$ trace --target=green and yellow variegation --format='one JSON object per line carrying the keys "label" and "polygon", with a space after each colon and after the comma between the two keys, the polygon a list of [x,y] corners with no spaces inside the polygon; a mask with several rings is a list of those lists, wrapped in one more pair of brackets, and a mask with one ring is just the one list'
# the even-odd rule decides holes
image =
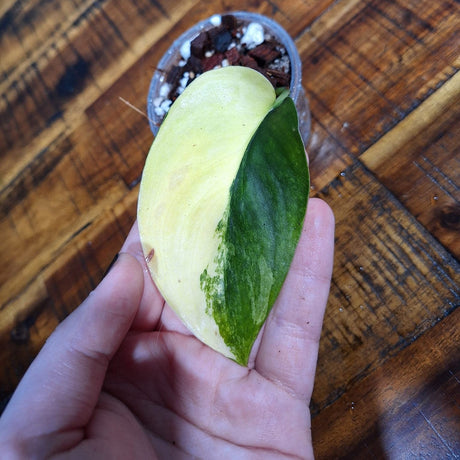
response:
{"label": "green and yellow variegation", "polygon": [[297,115],[293,101],[283,93],[278,99],[269,81],[256,71],[241,67],[228,67],[204,73],[196,79],[173,104],[150,150],[142,177],[138,208],[138,221],[141,240],[152,277],[165,299],[196,337],[214,349],[243,365],[247,364],[251,348],[280,290],[290,266],[303,224],[309,190],[309,177],[304,147],[298,131]]}

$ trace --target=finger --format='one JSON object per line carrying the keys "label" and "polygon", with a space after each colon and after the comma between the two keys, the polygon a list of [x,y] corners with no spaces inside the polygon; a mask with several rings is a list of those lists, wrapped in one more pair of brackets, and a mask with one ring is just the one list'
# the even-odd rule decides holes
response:
{"label": "finger", "polygon": [[157,326],[165,303],[160,293],[152,280],[141,245],[137,221],[136,220],[120,252],[125,252],[130,254],[137,259],[143,269],[144,283],[144,290],[138,311],[132,325],[133,329],[141,331],[147,331],[155,329]]}
{"label": "finger", "polygon": [[255,365],[256,370],[265,377],[281,385],[297,397],[309,401],[312,390],[323,318],[329,291],[333,260],[334,228],[334,218],[331,210],[327,204],[321,200],[313,198],[309,202],[303,230],[291,267],[279,296],[266,323],[256,358]]}
{"label": "finger", "polygon": [[21,433],[32,438],[49,437],[58,432],[65,437],[64,444],[85,433],[78,428],[85,426],[88,422],[98,399],[109,361],[115,353],[130,328],[140,302],[143,289],[143,274],[139,264],[132,256],[122,253],[115,264],[101,283],[90,295],[85,302],[58,326],[24,376],[0,420],[0,426],[7,427],[9,433]]}

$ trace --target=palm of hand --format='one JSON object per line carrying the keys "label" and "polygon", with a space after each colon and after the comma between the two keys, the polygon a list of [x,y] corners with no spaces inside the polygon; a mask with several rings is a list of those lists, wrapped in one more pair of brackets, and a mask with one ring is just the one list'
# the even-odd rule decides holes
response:
{"label": "palm of hand", "polygon": [[95,442],[111,433],[119,445],[110,443],[106,446],[112,449],[114,455],[126,449],[127,457],[138,451],[140,458],[151,458],[155,452],[162,458],[211,458],[219,452],[218,458],[309,458],[309,419],[307,403],[280,386],[264,378],[255,370],[242,367],[217,354],[190,336],[174,331],[164,331],[153,333],[134,333],[128,337],[110,367],[105,384],[105,388],[88,429]]}
{"label": "palm of hand", "polygon": [[136,224],[125,242],[119,260],[99,286],[78,309],[57,328],[27,372],[0,419],[0,452],[4,457],[139,458],[313,458],[308,407],[311,396],[324,309],[328,297],[333,255],[333,215],[323,201],[311,199],[304,230],[286,281],[253,350],[248,369],[239,365],[215,352],[194,338],[166,304],[151,281],[143,256]]}
{"label": "palm of hand", "polygon": [[[306,261],[300,252],[296,257],[290,274],[264,330],[255,345],[248,369],[221,356],[194,338],[172,312],[151,283],[147,271],[144,266],[145,287],[139,310],[133,324],[135,331],[131,331],[110,365],[105,382],[104,389],[88,431],[103,438],[108,426],[118,434],[114,437],[120,445],[109,443],[106,447],[113,449],[115,454],[126,448],[127,453],[139,452],[143,456],[158,454],[162,458],[211,458],[218,453],[219,458],[312,458],[308,403],[311,397],[320,327],[323,308],[305,322],[305,298],[314,299],[315,295],[308,296],[308,286],[298,280],[305,276],[304,268],[315,261]],[[123,249],[143,263],[143,256],[135,231],[127,240]],[[314,278],[312,284],[317,288],[318,280]],[[311,328],[304,327],[311,322]]]}

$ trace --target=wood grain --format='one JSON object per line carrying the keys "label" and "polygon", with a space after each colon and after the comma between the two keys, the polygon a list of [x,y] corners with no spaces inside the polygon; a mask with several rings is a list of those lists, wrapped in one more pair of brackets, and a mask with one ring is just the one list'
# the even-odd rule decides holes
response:
{"label": "wood grain", "polygon": [[0,361],[4,364],[1,369],[0,398],[7,398],[48,336],[58,323],[86,298],[88,294],[99,283],[115,255],[119,250],[135,219],[137,188],[129,194],[111,209],[107,210],[96,217],[93,222],[77,232],[55,260],[41,270],[39,274],[30,285],[26,286],[18,299],[14,299],[1,310],[0,337]]}
{"label": "wood grain", "polygon": [[312,110],[312,132],[308,147],[313,193],[329,202],[336,216],[336,254],[332,287],[321,342],[316,384],[312,402],[314,443],[318,458],[454,458],[458,451],[458,357],[459,253],[459,86],[460,4],[454,0],[431,2],[427,0],[203,0],[122,2],[118,0],[5,0],[0,6],[0,255],[0,397],[5,402],[43,343],[58,323],[76,308],[100,281],[135,219],[138,186],[145,157],[153,138],[145,114],[146,94],[156,64],[175,38],[200,20],[218,12],[246,9],[273,17],[294,36],[303,64],[303,82]]}
{"label": "wood grain", "polygon": [[[304,63],[304,84],[310,100],[314,123],[320,123],[324,129],[319,130],[310,152],[314,184],[319,190],[338,174],[343,163],[349,164],[349,155],[359,156],[419,105],[440,86],[458,71],[458,46],[460,42],[458,23],[460,8],[458,2],[448,1],[441,4],[428,1],[391,2],[336,2],[324,16],[318,26],[314,25],[296,41]],[[320,159],[316,159],[316,148],[321,148]],[[342,156],[343,162],[337,161],[337,156]]]}
{"label": "wood grain", "polygon": [[460,73],[458,73],[418,107],[396,127],[390,131],[377,143],[361,155],[361,160],[377,175],[378,179],[390,189],[422,224],[448,248],[456,258],[460,260],[460,161],[458,140],[460,133]]}
{"label": "wood grain", "polygon": [[325,317],[315,389],[312,400],[313,413],[320,411],[350,389],[352,385],[377,369],[389,358],[403,349],[413,340],[435,325],[440,319],[450,314],[460,304],[460,297],[458,289],[460,278],[460,265],[413,217],[388,190],[376,181],[373,176],[357,161],[317,195],[330,203],[336,218],[336,256],[331,292]]}
{"label": "wood grain", "polygon": [[[167,7],[157,2],[140,4],[130,3],[121,4],[114,2],[91,2],[89,6],[76,10],[78,17],[68,19],[56,35],[52,35],[39,52],[30,56],[26,52],[25,63],[5,80],[1,88],[3,97],[0,103],[0,125],[2,129],[0,137],[0,149],[7,150],[8,154],[2,159],[0,174],[3,183],[7,183],[19,173],[29,161],[47,147],[52,140],[78,122],[84,111],[105,90],[145,53],[169,28],[170,24],[188,12],[195,2],[166,3]],[[42,12],[38,3],[35,14],[40,20]],[[148,85],[151,75],[146,75],[144,84]],[[12,21],[12,33],[18,33]],[[147,35],[148,28],[154,32]],[[125,24],[121,33],[121,24]]]}
{"label": "wood grain", "polygon": [[460,363],[458,359],[460,351],[460,312],[457,310],[370,375],[358,383],[351,390],[313,419],[312,428],[316,458],[321,459],[341,458],[345,459],[388,458],[436,458],[451,459],[456,458],[460,449],[460,410],[458,404],[460,396]]}

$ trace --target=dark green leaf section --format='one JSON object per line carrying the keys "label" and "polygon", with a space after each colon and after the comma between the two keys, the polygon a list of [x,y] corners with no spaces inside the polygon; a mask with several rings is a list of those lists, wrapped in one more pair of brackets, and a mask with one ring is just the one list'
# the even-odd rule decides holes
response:
{"label": "dark green leaf section", "polygon": [[250,352],[258,333],[279,293],[290,266],[303,224],[309,192],[309,176],[304,147],[297,128],[298,124],[296,109],[291,98],[287,98],[268,113],[248,145],[238,172],[230,191],[230,201],[228,211],[216,230],[221,238],[215,275],[210,276],[205,269],[201,277],[201,286],[207,297],[208,312],[212,314],[219,328],[220,335],[236,357],[238,363],[247,364]]}

